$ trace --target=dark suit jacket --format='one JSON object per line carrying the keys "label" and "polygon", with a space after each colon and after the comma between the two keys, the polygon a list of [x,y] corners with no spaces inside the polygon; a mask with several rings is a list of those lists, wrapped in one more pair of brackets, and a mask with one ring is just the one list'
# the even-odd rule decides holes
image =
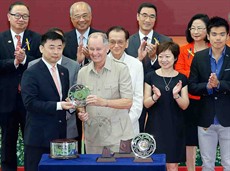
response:
{"label": "dark suit jacket", "polygon": [[[56,106],[60,99],[59,94],[52,77],[47,67],[44,62],[41,60],[29,68],[25,71],[22,78],[21,85],[22,90],[21,92],[23,101],[27,112],[24,141],[26,145],[44,147],[49,147],[50,141],[55,139],[66,138],[66,110],[56,110]],[[69,87],[69,77],[68,70],[61,65],[57,65],[58,67],[59,74],[62,87],[62,100],[64,101],[67,96],[68,91]]]}
{"label": "dark suit jacket", "polygon": [[[141,43],[140,41],[140,37],[138,32],[137,32],[129,38],[129,45],[127,49],[126,50],[127,54],[128,54],[134,57],[138,57],[138,49]],[[151,62],[149,58],[147,57],[145,57],[143,61],[142,60],[144,69],[144,74],[147,74],[149,72],[157,69],[160,68],[160,67],[157,60],[154,64],[155,65],[151,65]],[[166,41],[172,41],[172,39],[164,35],[158,33],[154,31],[153,34],[152,41],[151,43],[155,44],[155,42],[154,38],[156,38],[160,43]]]}
{"label": "dark suit jacket", "polygon": [[189,79],[189,94],[201,96],[200,104],[199,119],[199,126],[205,127],[209,127],[213,123],[215,114],[216,115],[221,125],[225,127],[230,126],[230,117],[229,113],[230,109],[230,49],[227,45],[224,58],[224,61],[221,69],[219,78],[220,86],[218,91],[214,90],[212,95],[209,95],[206,88],[211,71],[211,66],[210,62],[209,49],[204,50],[196,53],[192,62]]}
{"label": "dark suit jacket", "polygon": [[[64,55],[76,61],[76,57],[78,44],[78,40],[77,38],[76,31],[75,29],[69,32],[65,33],[66,43],[65,48],[63,52],[63,56]],[[99,32],[99,31],[92,28],[90,28],[89,33],[89,35],[95,32]],[[86,60],[85,63],[87,63]]]}
{"label": "dark suit jacket", "polygon": [[15,105],[18,91],[18,86],[20,82],[22,74],[26,69],[27,68],[28,62],[37,57],[40,57],[41,55],[39,50],[40,40],[41,39],[40,35],[36,33],[29,30],[26,30],[24,33],[22,45],[24,47],[26,38],[31,41],[30,42],[30,51],[26,50],[27,59],[25,65],[20,64],[18,68],[16,69],[14,65],[14,58],[15,60],[14,52],[15,50],[12,37],[10,30],[8,30],[8,31],[0,33],[0,96],[1,94],[0,103],[0,113],[7,113],[12,112],[13,109]]}

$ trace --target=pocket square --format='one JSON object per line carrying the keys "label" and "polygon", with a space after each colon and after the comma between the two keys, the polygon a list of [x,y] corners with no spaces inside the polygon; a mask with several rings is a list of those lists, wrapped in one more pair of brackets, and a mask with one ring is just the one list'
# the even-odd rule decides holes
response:
{"label": "pocket square", "polygon": [[225,71],[230,71],[230,68],[226,68],[226,69],[223,70]]}

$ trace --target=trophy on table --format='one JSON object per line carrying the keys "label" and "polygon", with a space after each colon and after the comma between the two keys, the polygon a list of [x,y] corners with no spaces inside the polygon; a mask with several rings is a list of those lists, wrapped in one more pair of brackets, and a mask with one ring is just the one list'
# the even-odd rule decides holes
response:
{"label": "trophy on table", "polygon": [[131,148],[136,157],[135,156],[134,162],[153,162],[151,156],[155,151],[156,149],[156,142],[152,135],[151,135],[147,133],[140,133],[135,137],[134,137],[131,143]]}
{"label": "trophy on table", "polygon": [[136,156],[132,153],[131,147],[131,143],[132,139],[128,139],[130,140],[121,140],[120,142],[119,153],[114,153],[114,157],[117,158],[132,158]]}

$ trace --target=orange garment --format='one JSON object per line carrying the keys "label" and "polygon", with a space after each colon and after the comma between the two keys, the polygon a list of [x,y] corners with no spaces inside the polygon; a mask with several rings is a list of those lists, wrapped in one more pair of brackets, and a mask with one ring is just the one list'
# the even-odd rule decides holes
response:
{"label": "orange garment", "polygon": [[[188,79],[190,72],[190,68],[192,61],[194,57],[194,42],[192,42],[180,47],[180,53],[177,61],[175,65],[175,69],[179,72],[187,76]],[[197,100],[201,99],[200,98],[199,96],[194,96],[190,94],[189,93],[189,98]]]}

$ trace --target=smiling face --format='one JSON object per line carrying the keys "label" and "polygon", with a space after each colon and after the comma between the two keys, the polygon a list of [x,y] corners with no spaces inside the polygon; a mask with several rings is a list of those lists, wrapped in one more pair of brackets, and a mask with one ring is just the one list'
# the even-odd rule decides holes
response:
{"label": "smiling face", "polygon": [[73,25],[79,32],[83,34],[86,30],[90,27],[92,19],[92,16],[90,8],[87,3],[82,2],[77,3],[73,4],[71,8],[71,12],[70,17],[71,17],[71,21]]}
{"label": "smiling face", "polygon": [[172,69],[176,60],[176,59],[173,54],[171,50],[168,49],[162,52],[158,55],[158,59],[159,65],[160,65],[162,69]]}
{"label": "smiling face", "polygon": [[[140,12],[140,13],[137,14],[137,19],[139,26],[140,31],[145,35],[146,35],[152,30],[154,26],[156,21],[156,13],[155,9],[146,7],[143,7]],[[153,17],[154,15],[155,17]]]}
{"label": "smiling face", "polygon": [[27,28],[29,21],[29,17],[26,19],[24,19],[21,17],[18,19],[15,18],[15,14],[18,14],[22,16],[24,15],[25,16],[29,16],[29,11],[26,6],[22,5],[15,5],[7,15],[9,23],[10,23],[10,27],[14,32],[18,34],[22,32]]}
{"label": "smiling face", "polygon": [[116,31],[114,30],[110,32],[108,36],[109,42],[109,47],[111,52],[113,56],[114,57],[119,60],[123,54],[125,50],[128,46],[128,41],[126,40],[124,31]]}
{"label": "smiling face", "polygon": [[109,50],[108,45],[103,42],[103,38],[102,37],[98,35],[99,36],[94,36],[89,38],[88,44],[89,54],[91,59],[94,63],[95,65],[99,65],[101,66],[105,64],[106,59],[108,50]]}
{"label": "smiling face", "polygon": [[201,20],[199,19],[195,19],[197,20],[194,20],[190,28],[190,32],[191,36],[195,42],[198,41],[204,41],[205,37],[206,39],[207,31],[205,23]]}
{"label": "smiling face", "polygon": [[54,40],[48,39],[44,45],[40,45],[40,50],[44,59],[51,65],[53,66],[54,65],[59,61],[62,55],[63,50],[64,46],[62,41],[58,39],[56,40]]}

